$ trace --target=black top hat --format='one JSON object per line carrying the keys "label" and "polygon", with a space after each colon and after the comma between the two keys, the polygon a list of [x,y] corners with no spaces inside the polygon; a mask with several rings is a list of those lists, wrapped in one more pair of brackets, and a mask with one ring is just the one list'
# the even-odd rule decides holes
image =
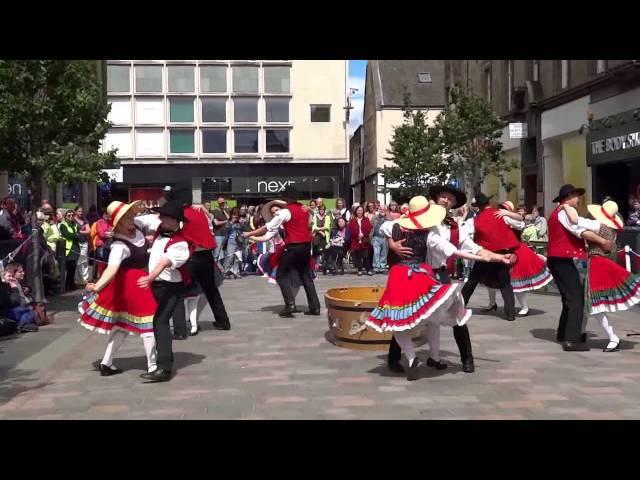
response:
{"label": "black top hat", "polygon": [[160,214],[177,220],[180,222],[188,222],[184,215],[184,208],[182,203],[178,200],[169,200],[163,206],[153,209],[153,211]]}
{"label": "black top hat", "polygon": [[552,200],[553,203],[557,203],[562,201],[570,195],[576,193],[579,195],[584,195],[586,191],[584,188],[577,188],[571,184],[565,184],[560,188],[558,196]]}
{"label": "black top hat", "polygon": [[490,202],[491,198],[493,198],[493,195],[487,197],[486,195],[482,193],[478,193],[475,197],[475,201],[470,205],[473,207],[482,207],[488,205]]}
{"label": "black top hat", "polygon": [[467,198],[465,194],[461,191],[450,185],[437,185],[431,187],[429,191],[430,198],[437,202],[437,198],[442,192],[446,192],[450,193],[455,196],[456,200],[456,205],[451,206],[451,208],[457,208],[467,203]]}

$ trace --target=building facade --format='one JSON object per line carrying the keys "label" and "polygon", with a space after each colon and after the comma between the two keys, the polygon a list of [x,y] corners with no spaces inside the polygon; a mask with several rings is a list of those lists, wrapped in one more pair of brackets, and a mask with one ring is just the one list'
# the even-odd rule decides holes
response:
{"label": "building facade", "polygon": [[445,93],[444,61],[434,60],[368,60],[366,70],[363,124],[355,133],[361,137],[351,143],[357,148],[351,150],[351,184],[354,202],[370,201],[377,199],[387,205],[391,199],[394,185],[386,184],[382,170],[389,165],[388,152],[395,128],[403,123],[403,109],[407,95],[413,109],[425,112],[428,124],[431,124],[444,108],[446,98]]}
{"label": "building facade", "polygon": [[276,197],[288,184],[299,190],[302,198],[333,198],[343,195],[348,187],[348,160],[346,123],[347,61],[265,60],[160,60],[155,61],[115,60],[107,62],[107,86],[113,124],[103,148],[117,148],[121,168],[113,173],[120,181],[115,188],[130,199],[159,197],[164,184],[192,188],[194,201],[210,201],[221,195],[248,203]]}
{"label": "building facade", "polygon": [[[602,200],[606,194],[616,199],[623,214],[627,212],[629,196],[640,196],[640,145],[635,140],[635,133],[640,131],[638,120],[640,104],[640,63],[632,60],[457,60],[446,62],[447,87],[456,84],[488,99],[497,113],[514,125],[505,128],[502,139],[506,155],[516,160],[521,168],[508,174],[508,179],[517,186],[510,192],[503,192],[497,178],[488,178],[485,182],[485,192],[528,206],[543,205],[547,214],[552,206],[552,201],[562,184],[571,183],[588,189],[582,204]],[[521,134],[514,135],[515,127]]]}

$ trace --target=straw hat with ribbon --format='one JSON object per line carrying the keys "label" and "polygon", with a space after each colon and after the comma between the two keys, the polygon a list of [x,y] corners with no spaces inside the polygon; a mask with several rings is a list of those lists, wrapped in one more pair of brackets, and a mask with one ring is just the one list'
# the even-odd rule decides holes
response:
{"label": "straw hat with ribbon", "polygon": [[587,209],[596,221],[597,220],[608,227],[620,230],[623,228],[623,223],[618,214],[618,206],[616,202],[612,201],[608,201],[601,205],[596,204],[588,205]]}
{"label": "straw hat with ribbon", "polygon": [[139,208],[141,204],[139,200],[128,204],[123,202],[117,201],[111,202],[107,208],[107,213],[110,218],[110,223],[114,229],[118,223],[125,215],[129,210],[135,207]]}
{"label": "straw hat with ribbon", "polygon": [[435,204],[431,204],[424,196],[416,196],[411,199],[409,203],[409,212],[398,219],[398,224],[403,228],[411,230],[426,229],[441,223],[446,215],[446,209],[441,206]]}
{"label": "straw hat with ribbon", "polygon": [[510,201],[506,201],[502,203],[501,202],[500,207],[501,207],[512,212],[514,212],[514,204]]}
{"label": "straw hat with ribbon", "polygon": [[271,209],[274,205],[284,208],[288,205],[285,201],[276,199],[269,202],[264,205],[262,209],[262,217],[265,222],[269,222],[273,217],[271,213]]}

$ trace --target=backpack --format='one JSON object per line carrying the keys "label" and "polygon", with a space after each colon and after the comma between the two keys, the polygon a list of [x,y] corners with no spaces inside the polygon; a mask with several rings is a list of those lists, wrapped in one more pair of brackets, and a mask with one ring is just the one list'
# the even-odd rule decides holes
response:
{"label": "backpack", "polygon": [[91,226],[89,236],[89,247],[91,251],[95,251],[97,249],[97,245],[98,235],[97,226],[98,222],[96,220]]}

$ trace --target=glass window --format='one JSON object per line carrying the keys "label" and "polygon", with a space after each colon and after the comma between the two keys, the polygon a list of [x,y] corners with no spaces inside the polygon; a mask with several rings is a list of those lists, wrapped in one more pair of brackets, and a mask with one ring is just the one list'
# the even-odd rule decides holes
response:
{"label": "glass window", "polygon": [[170,98],[170,123],[194,123],[194,102],[192,98]]}
{"label": "glass window", "polygon": [[202,131],[203,153],[227,153],[227,129],[207,129]]}
{"label": "glass window", "polygon": [[110,98],[109,102],[111,106],[111,109],[108,115],[108,120],[115,125],[131,125],[131,105],[129,97],[121,98],[115,97],[117,98]]}
{"label": "glass window", "polygon": [[226,122],[226,98],[201,98],[202,106],[202,122]]}
{"label": "glass window", "polygon": [[145,125],[149,124],[154,125],[163,125],[165,122],[165,117],[164,102],[163,98],[144,97],[135,99],[136,107],[136,124],[141,125]]}
{"label": "glass window", "polygon": [[311,105],[311,122],[330,122],[330,105]]}
{"label": "glass window", "polygon": [[146,93],[147,92],[153,92],[155,93],[162,92],[162,66],[138,66],[135,68],[136,86],[136,92]]}
{"label": "glass window", "polygon": [[289,153],[289,130],[277,129],[266,129],[266,153]]}
{"label": "glass window", "polygon": [[289,123],[289,104],[290,100],[287,98],[265,98],[266,122],[271,123],[279,122],[284,123]]}
{"label": "glass window", "polygon": [[233,67],[233,93],[258,93],[258,68],[249,66],[239,66],[237,67]]}
{"label": "glass window", "polygon": [[432,78],[431,73],[427,72],[422,72],[418,73],[418,82],[421,83],[432,83]]}
{"label": "glass window", "polygon": [[234,132],[234,137],[235,153],[258,153],[258,129],[235,129]]}
{"label": "glass window", "polygon": [[200,91],[203,93],[227,93],[227,66],[200,66]]}
{"label": "glass window", "polygon": [[194,145],[194,130],[179,130],[175,129],[170,131],[170,152],[174,154],[179,153],[194,153],[195,150]]}
{"label": "glass window", "polygon": [[127,129],[111,129],[105,136],[104,140],[102,142],[102,151],[107,152],[114,148],[117,149],[116,154],[118,158],[126,158],[132,156],[132,147],[131,130]]}
{"label": "glass window", "polygon": [[136,147],[136,156],[141,156],[165,157],[165,144],[164,129],[136,129],[135,133]]}
{"label": "glass window", "polygon": [[168,88],[169,92],[183,93],[184,92],[194,92],[194,66],[168,66]]}
{"label": "glass window", "polygon": [[130,93],[130,67],[122,65],[107,65],[107,91],[110,93]]}
{"label": "glass window", "polygon": [[234,98],[234,122],[238,123],[241,122],[258,122],[258,98]]}
{"label": "glass window", "polygon": [[290,93],[290,67],[264,67],[264,89],[265,93]]}

